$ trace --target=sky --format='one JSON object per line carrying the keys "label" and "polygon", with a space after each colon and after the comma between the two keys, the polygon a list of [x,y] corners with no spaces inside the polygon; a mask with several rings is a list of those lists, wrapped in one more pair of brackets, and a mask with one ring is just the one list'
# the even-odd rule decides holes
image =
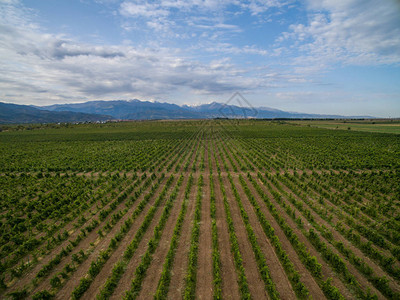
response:
{"label": "sky", "polygon": [[386,117],[400,117],[400,0],[246,0],[165,0],[153,1],[131,0],[0,0],[0,102],[40,105],[84,102],[94,100],[124,100],[135,99],[193,105],[215,102],[226,103],[235,92],[239,92],[254,107],[269,107],[295,112]]}

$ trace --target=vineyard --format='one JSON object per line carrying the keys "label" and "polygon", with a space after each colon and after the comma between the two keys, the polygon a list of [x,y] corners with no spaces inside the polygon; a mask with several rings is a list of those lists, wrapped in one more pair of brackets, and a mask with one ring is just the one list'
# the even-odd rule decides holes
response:
{"label": "vineyard", "polygon": [[400,299],[400,135],[343,130],[332,130],[275,121],[251,120],[202,120],[196,121],[155,121],[73,125],[62,127],[0,132],[0,299],[296,299]]}

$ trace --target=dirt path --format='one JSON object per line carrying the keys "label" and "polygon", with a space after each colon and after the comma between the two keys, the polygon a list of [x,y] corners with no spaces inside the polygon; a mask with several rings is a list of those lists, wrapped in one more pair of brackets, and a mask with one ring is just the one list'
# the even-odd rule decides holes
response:
{"label": "dirt path", "polygon": [[171,278],[168,296],[169,299],[178,299],[182,298],[182,294],[184,290],[186,272],[188,264],[188,256],[190,248],[191,225],[194,215],[195,208],[196,196],[197,191],[195,187],[195,178],[194,181],[194,185],[190,193],[186,216],[182,225],[182,230],[181,235],[178,246],[176,250],[175,257],[171,272]]}
{"label": "dirt path", "polygon": [[217,177],[218,176],[214,176],[215,195],[216,201],[216,223],[218,231],[219,248],[220,252],[221,266],[222,290],[223,299],[240,299],[239,289],[238,284],[238,279],[232,255],[230,249],[230,243],[228,230],[225,217],[222,192],[221,191],[219,181]]}
{"label": "dirt path", "polygon": [[285,234],[269,211],[263,203],[263,201],[256,191],[251,183],[245,177],[245,180],[248,186],[260,207],[261,212],[263,213],[268,221],[274,229],[275,233],[278,237],[284,250],[285,250],[290,259],[301,276],[301,280],[308,288],[313,299],[324,299],[325,297],[322,291],[315,280],[307,269],[301,261],[298,255],[287,238]]}
{"label": "dirt path", "polygon": [[[112,299],[120,299],[124,295],[125,291],[129,289],[131,285],[132,277],[135,271],[137,266],[140,264],[141,258],[148,248],[146,246],[153,235],[154,229],[157,225],[162,214],[162,208],[165,202],[171,194],[173,188],[177,181],[177,177],[172,184],[166,195],[164,199],[161,203],[144,235],[137,248],[133,256],[129,262],[124,274],[119,281],[117,286],[111,298]],[[135,230],[129,236],[129,240],[119,254],[115,254],[116,256],[115,261],[122,257],[123,253],[127,247],[133,239],[138,229],[141,225],[145,217],[145,213],[142,218],[138,224]],[[107,278],[105,278],[99,289],[95,292],[97,293],[103,285]],[[154,197],[158,197],[157,193]]]}
{"label": "dirt path", "polygon": [[[153,259],[149,267],[146,272],[146,275],[143,281],[141,286],[141,290],[139,294],[138,299],[147,299],[155,294],[157,288],[158,282],[161,276],[162,271],[165,259],[170,247],[171,238],[173,234],[174,229],[181,210],[182,203],[184,199],[184,194],[185,190],[188,180],[188,176],[186,176],[183,181],[172,209],[169,217],[162,233],[160,241],[158,246],[153,255]],[[194,182],[196,182],[196,178],[194,178]]]}
{"label": "dirt path", "polygon": [[[141,225],[147,213],[151,206],[153,206],[155,200],[158,196],[168,178],[166,176],[157,189],[147,205],[140,215],[134,222],[130,230],[122,241],[117,249],[108,260],[104,266],[101,271],[96,277],[88,290],[84,295],[89,299],[93,299],[99,291],[112,271],[114,265],[122,256],[127,247],[135,235],[138,229]],[[138,203],[144,198],[145,193],[143,193],[141,197],[135,201]]]}
{"label": "dirt path", "polygon": [[213,291],[212,248],[212,240],[210,206],[210,192],[208,168],[208,161],[209,149],[206,148],[205,155],[205,165],[203,193],[203,198],[201,210],[201,218],[199,242],[198,263],[196,290],[196,299],[212,299]]}
{"label": "dirt path", "polygon": [[[197,189],[193,186],[189,197],[189,201],[187,209],[187,213],[182,226],[182,230],[178,246],[176,250],[175,257],[171,272],[171,279],[168,294],[168,299],[175,299],[182,298],[182,294],[184,290],[185,284],[185,280],[186,272],[188,264],[188,256],[190,248],[191,225],[194,215]],[[183,172],[184,164],[189,160],[193,165],[194,156],[201,143],[199,141],[193,144],[190,151],[187,156],[182,162],[180,170]],[[189,167],[187,172],[192,171]],[[194,177],[194,186],[196,181]]]}
{"label": "dirt path", "polygon": [[[270,192],[265,187],[262,182],[261,183],[258,178],[256,179],[258,183],[270,200],[274,205],[278,212],[285,220],[288,225],[292,228],[294,233],[298,236],[299,241],[303,243],[310,252],[311,255],[317,258],[318,262],[322,264],[322,273],[325,278],[332,277],[332,284],[337,287],[344,297],[350,299],[354,297],[348,290],[344,284],[338,278],[334,271],[325,263],[322,257],[319,252],[315,250],[311,244],[294,222],[286,213],[279,204],[277,204]],[[266,209],[268,209],[263,201],[260,205]]]}
{"label": "dirt path", "polygon": [[262,279],[258,269],[257,264],[253,250],[251,245],[248,239],[246,229],[241,217],[241,214],[231,189],[230,183],[227,177],[223,177],[222,179],[226,192],[227,198],[229,203],[231,214],[235,229],[235,231],[238,240],[239,248],[241,254],[246,275],[251,296],[255,299],[267,299],[268,297],[265,285]]}
{"label": "dirt path", "polygon": [[[153,232],[154,228],[158,222],[158,220],[162,213],[162,210],[159,210],[154,217],[152,222],[148,229],[139,246],[134,256],[129,263],[125,273],[120,280],[118,285],[113,294],[112,299],[120,299],[124,295],[125,291],[129,289],[131,285],[132,278],[132,274],[135,272],[136,268],[140,263],[141,256],[145,253],[146,247],[140,246],[147,244],[151,237],[150,232]],[[185,163],[188,159],[190,162],[188,170],[190,170],[193,163],[193,159],[191,158],[195,155],[195,151],[199,146],[201,141],[197,141],[192,148],[192,152],[190,152],[188,158],[184,160]],[[186,185],[187,176],[185,176],[185,180],[184,184]],[[181,170],[184,166],[182,163]],[[170,169],[174,169],[174,167]],[[165,198],[169,197],[169,195]]]}
{"label": "dirt path", "polygon": [[296,299],[296,296],[294,292],[287,276],[278,258],[275,253],[273,248],[265,234],[252,206],[243,190],[238,178],[233,178],[236,187],[241,199],[243,206],[247,213],[249,218],[249,221],[257,237],[257,241],[265,256],[267,260],[268,266],[272,280],[276,285],[277,291],[279,292],[281,299]]}
{"label": "dirt path", "polygon": [[204,144],[205,148],[204,162],[205,168],[204,175],[203,199],[201,207],[201,213],[199,245],[199,249],[196,291],[196,299],[211,299],[213,294],[212,261],[211,221],[210,208],[210,183],[208,159],[210,150],[205,142]]}

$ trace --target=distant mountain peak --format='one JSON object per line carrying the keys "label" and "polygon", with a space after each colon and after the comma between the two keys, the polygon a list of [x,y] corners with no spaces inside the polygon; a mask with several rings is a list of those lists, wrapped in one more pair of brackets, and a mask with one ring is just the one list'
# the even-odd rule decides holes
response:
{"label": "distant mountain peak", "polygon": [[13,119],[7,118],[7,114],[4,114],[5,108],[0,112],[0,122],[12,123],[41,122],[44,115],[50,116],[51,111],[57,114],[52,114],[50,119],[54,122],[73,122],[78,119],[95,120],[96,118],[100,120],[109,119],[135,120],[152,119],[202,119],[223,117],[224,118],[263,118],[267,119],[286,118],[371,118],[369,117],[348,117],[337,115],[328,115],[288,112],[268,107],[242,107],[239,102],[234,105],[214,101],[210,103],[197,105],[180,105],[164,102],[160,102],[142,101],[138,99],[131,99],[129,100],[114,100],[108,101],[98,100],[81,103],[59,104],[39,107],[13,105],[15,110],[19,107],[20,112],[30,108],[31,118],[23,114],[12,113]]}
{"label": "distant mountain peak", "polygon": [[52,111],[40,109],[31,106],[25,105],[19,105],[8,103],[0,102],[0,123],[3,124],[35,123],[59,123],[80,122],[84,122],[88,121],[92,122],[99,121],[103,121],[113,119],[113,117],[109,115],[99,114],[92,114],[80,112],[62,111]]}

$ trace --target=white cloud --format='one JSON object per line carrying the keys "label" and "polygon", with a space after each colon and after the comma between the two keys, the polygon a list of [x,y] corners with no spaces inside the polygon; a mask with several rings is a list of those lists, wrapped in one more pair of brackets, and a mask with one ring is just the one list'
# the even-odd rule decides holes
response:
{"label": "white cloud", "polygon": [[[277,41],[273,47],[268,47],[269,39],[292,17],[304,18],[300,2],[269,0],[176,0],[144,1],[94,0],[102,5],[101,10],[112,22],[105,24],[121,26],[126,30],[108,40],[107,34],[114,35],[120,28],[105,31],[100,42],[95,40],[82,42],[83,37],[48,33],[34,22],[40,19],[41,12],[28,9],[17,0],[0,0],[0,101],[29,104],[46,104],[72,102],[99,99],[123,99],[136,98],[188,102],[202,100],[226,100],[235,91],[257,94],[262,101],[269,101],[270,97],[288,106],[309,101],[311,111],[321,103],[340,103],[340,99],[349,99],[355,92],[348,87],[347,93],[339,93],[347,88],[336,81],[336,86],[327,85],[320,73],[334,69],[339,64],[390,64],[390,71],[395,70],[400,61],[400,18],[399,7],[394,0],[320,0],[308,0],[307,5],[307,21],[302,24],[293,24]],[[371,104],[375,98],[384,101],[387,112],[397,106],[398,90],[392,87],[392,94],[385,98],[379,94],[362,90],[358,95],[359,99],[371,94]],[[278,26],[269,27],[274,22],[278,13],[282,13]],[[42,20],[44,25],[54,26],[52,20]],[[384,89],[381,80],[373,90]],[[275,106],[261,101],[260,105]],[[256,33],[263,31],[264,38]],[[55,24],[53,31],[61,27]]]}
{"label": "white cloud", "polygon": [[368,65],[385,64],[400,64],[400,4],[394,0],[326,0],[322,1],[308,0],[309,16],[307,24],[295,24],[290,27],[290,31],[286,32],[279,38],[277,42],[294,41],[293,48],[299,50],[302,55],[297,60],[313,63],[320,61],[327,64],[339,62],[346,64]]}
{"label": "white cloud", "polygon": [[[71,37],[43,33],[41,29],[30,22],[26,22],[25,12],[15,7],[9,7],[11,18],[0,20],[0,96],[3,101],[9,101],[36,104],[43,104],[46,98],[47,103],[80,101],[99,98],[116,99],[139,98],[146,99],[163,96],[182,90],[200,94],[214,95],[253,89],[267,84],[263,79],[246,77],[246,71],[237,67],[226,60],[215,61],[206,63],[183,57],[178,49],[164,48],[132,47],[128,42],[118,46],[108,45],[99,46],[80,42]],[[258,51],[254,47],[244,48],[244,51]]]}
{"label": "white cloud", "polygon": [[18,0],[0,0],[0,4],[17,4],[18,2]]}
{"label": "white cloud", "polygon": [[228,43],[218,43],[205,48],[204,47],[205,51],[216,53],[220,52],[221,53],[233,54],[237,55],[244,54],[259,55],[264,56],[268,54],[268,51],[258,48],[254,45],[250,46],[246,45],[242,47],[238,47]]}
{"label": "white cloud", "polygon": [[203,24],[198,24],[191,22],[190,23],[191,26],[196,27],[202,29],[212,30],[216,30],[220,29],[233,31],[237,32],[241,32],[242,31],[239,26],[231,24],[217,23],[209,25]]}
{"label": "white cloud", "polygon": [[242,2],[241,6],[246,9],[250,11],[252,15],[257,15],[265,12],[269,9],[275,7],[281,7],[287,5],[287,4],[292,1],[271,0],[249,0],[251,1],[246,1]]}
{"label": "white cloud", "polygon": [[120,11],[121,15],[128,17],[135,17],[140,16],[150,18],[148,17],[152,17],[167,16],[169,13],[169,11],[165,9],[161,9],[159,5],[146,2],[139,3],[127,2],[123,2],[120,7]]}
{"label": "white cloud", "polygon": [[[152,29],[160,30],[159,26],[153,26],[157,23],[161,23],[160,19],[173,21],[180,20],[183,24],[187,24],[205,29],[214,30],[218,29],[240,31],[237,25],[231,24],[226,24],[223,20],[231,14],[228,8],[233,7],[241,13],[248,12],[254,16],[259,15],[274,7],[281,7],[287,4],[288,1],[270,0],[249,0],[245,1],[231,0],[164,0],[152,2],[142,1],[144,0],[130,1],[121,2],[119,9],[119,13],[123,16],[129,18],[144,18],[149,20],[145,23]],[[205,20],[206,23],[195,21],[201,19]],[[159,18],[158,22],[153,21],[154,18]]]}

